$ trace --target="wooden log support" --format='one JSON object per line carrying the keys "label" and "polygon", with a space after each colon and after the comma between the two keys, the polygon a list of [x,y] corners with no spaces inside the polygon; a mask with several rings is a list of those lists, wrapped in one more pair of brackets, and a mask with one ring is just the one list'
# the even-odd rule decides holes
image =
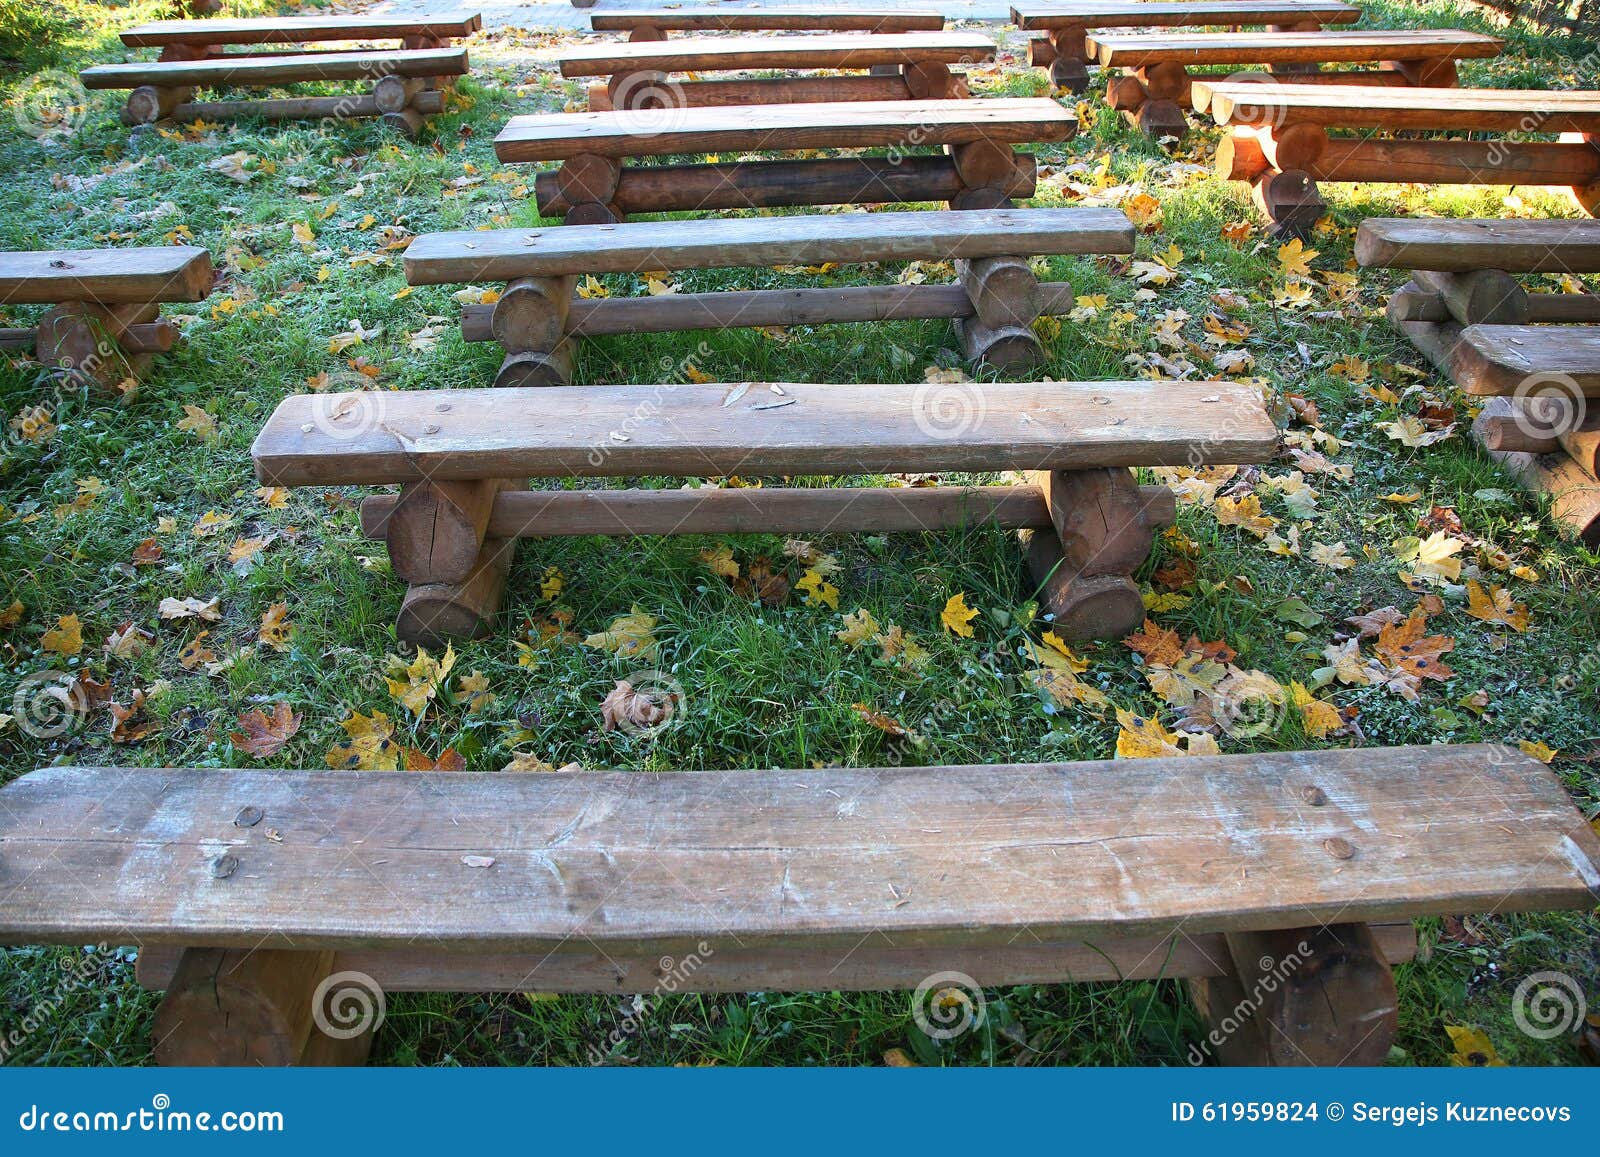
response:
{"label": "wooden log support", "polygon": [[510,282],[498,301],[492,307],[490,328],[493,336],[509,353],[548,352],[555,350],[565,337],[576,277],[569,275],[561,277],[521,277]]}
{"label": "wooden log support", "polygon": [[952,209],[991,209],[1009,207],[1012,197],[1032,195],[1014,192],[1020,187],[1033,185],[1036,177],[1035,161],[1031,155],[1018,154],[1008,145],[996,142],[981,141],[946,147],[961,189],[948,200]]}
{"label": "wooden log support", "polygon": [[[333,970],[334,952],[325,950],[191,948],[182,953],[154,1019],[154,1060],[165,1066],[228,1066],[351,1065],[364,1063],[373,1035],[370,1027],[347,1038],[328,1037],[318,1025],[316,1002]],[[322,1022],[338,1028],[323,1010]]]}
{"label": "wooden log support", "polygon": [[969,96],[963,78],[956,76],[946,64],[935,62],[920,62],[904,65],[902,69],[903,80],[911,97],[915,99],[957,99]]}
{"label": "wooden log support", "polygon": [[1444,305],[1447,315],[1461,325],[1486,324],[1526,324],[1529,319],[1529,295],[1515,279],[1503,271],[1486,269],[1463,273],[1412,271],[1412,281],[1417,287],[1435,296]]}
{"label": "wooden log support", "polygon": [[[900,70],[892,67],[888,75],[809,76],[703,80],[683,85],[671,91],[682,107],[725,107],[751,105],[856,101],[887,101],[911,99],[912,94]],[[587,89],[588,111],[609,111],[616,107],[606,84],[594,84]],[[955,95],[967,95],[962,80]]]}
{"label": "wooden log support", "polygon": [[380,526],[375,528],[387,543],[392,570],[398,578],[411,584],[458,583],[466,581],[475,569],[494,501],[503,484],[498,480],[423,482],[406,483]]}
{"label": "wooden log support", "polygon": [[1087,29],[1082,25],[1057,28],[1049,34],[1050,56],[1049,65],[1052,84],[1078,94],[1086,92],[1092,82],[1088,67]]}
{"label": "wooden log support", "polygon": [[527,350],[507,353],[497,374],[494,384],[497,388],[537,387],[563,386],[571,384],[574,368],[574,350],[572,341],[568,338],[550,350]]}
{"label": "wooden log support", "polygon": [[101,390],[111,390],[127,378],[139,378],[150,363],[150,354],[171,347],[177,336],[174,324],[157,320],[158,305],[122,305],[108,306],[79,302],[59,304],[46,312],[33,332],[34,356],[41,364],[64,375],[69,381]]}
{"label": "wooden log support", "polygon": [[1041,285],[1025,258],[1018,257],[992,257],[956,261],[957,276],[972,304],[974,316],[986,327],[1029,326],[1041,313]]}
{"label": "wooden log support", "polygon": [[1284,930],[1229,933],[1223,936],[1234,971],[1227,975],[1191,981],[1191,994],[1209,1028],[1206,1044],[1223,1064],[1257,1066],[1375,1066],[1384,1063],[1398,1028],[1398,1001],[1392,970],[1369,926],[1363,923]]}
{"label": "wooden log support", "polygon": [[1001,372],[1019,372],[1039,364],[1044,356],[1041,342],[1029,326],[1008,324],[989,326],[976,317],[957,319],[954,323],[965,358],[974,365],[982,365]]}
{"label": "wooden log support", "polygon": [[192,101],[194,89],[182,87],[162,87],[146,84],[134,88],[128,96],[122,116],[123,124],[131,126],[147,125],[174,116],[179,106]]}
{"label": "wooden log support", "polygon": [[417,645],[438,646],[448,641],[479,637],[491,631],[494,617],[498,613],[512,559],[514,540],[485,539],[471,574],[463,582],[414,584],[408,588],[397,619],[396,630],[399,638]]}
{"label": "wooden log support", "polygon": [[[1472,433],[1486,451],[1511,474],[1525,490],[1550,497],[1550,516],[1560,530],[1593,547],[1600,545],[1600,482],[1595,472],[1600,463],[1600,421],[1585,413],[1573,428],[1572,423],[1552,427],[1563,432],[1552,438],[1548,434],[1547,415],[1534,414],[1532,421],[1518,409],[1530,404],[1505,397],[1490,398],[1473,424]],[[1410,323],[1404,328],[1409,337],[1425,327],[1427,323]]]}

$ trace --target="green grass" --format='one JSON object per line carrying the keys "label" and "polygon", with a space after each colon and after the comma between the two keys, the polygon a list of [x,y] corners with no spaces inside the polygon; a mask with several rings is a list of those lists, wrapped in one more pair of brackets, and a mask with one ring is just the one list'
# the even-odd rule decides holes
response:
{"label": "green grass", "polygon": [[[561,107],[578,89],[519,60],[529,37],[499,33],[472,47],[478,73],[460,86],[471,106],[442,116],[415,145],[362,121],[326,130],[291,123],[132,133],[117,122],[117,94],[91,95],[71,130],[37,140],[5,118],[0,136],[0,248],[159,244],[182,225],[230,271],[210,303],[168,311],[192,316],[187,338],[124,403],[86,392],[55,397],[30,366],[0,369],[3,416],[46,403],[60,432],[44,443],[9,437],[0,453],[0,609],[18,599],[25,615],[0,637],[9,675],[80,668],[112,682],[119,703],[145,689],[153,726],[141,743],[113,744],[105,711],[58,740],[0,730],[0,781],[49,762],[226,767],[250,762],[227,739],[241,711],[284,700],[305,716],[301,731],[269,766],[320,767],[350,711],[390,713],[407,747],[460,750],[472,771],[492,773],[521,750],[553,763],[637,769],[1066,760],[1107,757],[1118,727],[1081,709],[1048,709],[1021,674],[1030,610],[1014,541],[1000,532],[818,539],[840,561],[840,606],[903,625],[933,656],[921,673],[840,647],[838,614],[813,606],[760,607],[735,595],[698,560],[712,539],[560,540],[522,544],[500,630],[459,650],[458,672],[483,671],[497,700],[481,714],[441,705],[416,723],[387,695],[382,676],[401,593],[379,545],[359,538],[352,492],[295,491],[281,510],[255,496],[248,445],[274,404],[321,372],[349,381],[348,356],[369,358],[384,389],[487,384],[498,354],[460,341],[451,286],[405,296],[397,253],[383,267],[350,266],[387,223],[414,231],[535,223],[535,205],[494,161],[490,141],[508,114]],[[1553,766],[1589,815],[1598,804],[1595,555],[1559,537],[1540,508],[1461,435],[1424,450],[1408,450],[1376,428],[1419,403],[1373,404],[1330,367],[1354,353],[1397,393],[1417,384],[1468,412],[1443,380],[1399,368],[1423,362],[1382,320],[1381,304],[1397,275],[1361,272],[1357,305],[1276,309],[1277,249],[1256,231],[1242,247],[1219,239],[1223,226],[1254,219],[1242,191],[1205,175],[1216,133],[1198,131],[1174,159],[1090,100],[1079,139],[1042,153],[1041,204],[1072,203],[1062,181],[1137,186],[1160,200],[1164,225],[1139,240],[1141,259],[1175,244],[1186,252],[1178,281],[1145,302],[1115,262],[1055,259],[1050,273],[1112,303],[1094,319],[1062,322],[1039,378],[1109,378],[1134,373],[1124,358],[1149,349],[1149,322],[1183,308],[1191,341],[1221,288],[1244,294],[1256,375],[1315,402],[1355,480],[1313,479],[1323,496],[1304,541],[1345,541],[1358,565],[1341,573],[1272,553],[1204,508],[1185,508],[1179,525],[1200,546],[1188,605],[1156,616],[1166,627],[1230,643],[1245,666],[1306,682],[1342,618],[1377,606],[1413,606],[1390,549],[1433,504],[1455,508],[1468,531],[1541,573],[1536,584],[1489,573],[1531,609],[1533,629],[1506,637],[1467,617],[1457,593],[1429,628],[1455,637],[1454,678],[1408,702],[1379,689],[1334,687],[1321,693],[1356,708],[1369,745],[1538,739],[1561,751]],[[1179,1064],[1202,1031],[1176,982],[993,989],[985,1029],[940,1046],[915,1029],[905,993],[667,997],[612,1054],[639,1064],[874,1064],[895,1047],[925,1064]],[[1525,1038],[1510,1020],[1514,984],[1537,970],[1564,970],[1595,994],[1600,921],[1591,913],[1472,919],[1473,947],[1424,920],[1419,961],[1403,967],[1398,1063],[1445,1064],[1452,1050],[1444,1025],[1480,1025],[1511,1062],[1576,1063],[1573,1044]],[[578,380],[649,384],[690,356],[714,380],[919,381],[927,368],[960,364],[946,324],[795,328],[785,340],[754,331],[615,337],[584,345]],[[143,1064],[154,997],[134,985],[129,955],[31,948],[0,951],[0,1028],[31,1024],[10,1063]],[[375,1059],[388,1064],[584,1063],[628,1015],[627,999],[517,996],[394,996]],[[546,612],[537,582],[549,566],[560,567],[576,632],[596,632],[635,605],[661,620],[659,660],[688,693],[681,724],[647,742],[600,730],[599,700],[634,664],[582,646],[559,647],[525,668],[511,642],[524,618]],[[1336,231],[1315,238],[1319,273],[1350,268],[1350,232],[1364,215],[1571,215],[1567,203],[1539,190],[1452,189],[1328,187]],[[115,29],[158,14],[156,2],[111,7],[60,0],[76,30],[30,41],[8,97],[24,100],[36,71],[120,58]],[[1516,33],[1506,58],[1467,66],[1469,84],[1594,86],[1579,45]],[[1085,647],[1090,679],[1120,705],[1172,721],[1123,645]],[[206,643],[233,666],[214,676],[178,663],[196,628],[156,618],[166,595],[222,599]],[[806,278],[753,269],[680,275],[684,290],[882,279],[884,271],[847,268]],[[1493,27],[1478,12],[1439,4],[1371,5],[1367,23]],[[80,615],[86,647],[70,664],[40,649],[41,634],[67,614]],[[1270,735],[1221,741],[1230,752],[1323,746],[1291,719]],[[107,659],[100,643],[127,621],[154,632],[156,645],[133,659]],[[983,610],[970,641],[940,631],[939,608],[957,591]],[[283,601],[296,630],[283,654],[255,642],[262,613]],[[919,747],[891,740],[858,718],[856,701],[897,717],[926,739]],[[982,92],[1036,93],[1043,74],[1015,67],[974,81]],[[278,534],[250,574],[235,574],[225,556],[235,538]],[[1324,617],[1297,640],[1273,609],[1298,594]],[[354,317],[384,336],[336,357],[327,342]],[[259,176],[242,186],[205,166],[242,150]],[[177,427],[187,404],[208,410],[220,429],[209,442]],[[738,561],[782,554],[780,538],[731,539]],[[443,318],[436,347],[415,352],[405,340],[432,316]],[[105,488],[86,510],[55,516],[91,476]],[[154,535],[165,549],[160,566],[130,567],[134,548]],[[214,538],[189,531],[208,510],[235,520]],[[1458,702],[1482,687],[1492,703],[1481,717]],[[636,277],[606,277],[612,294],[644,292]],[[291,238],[294,221],[314,227],[316,253]],[[1411,488],[1424,499],[1403,507],[1380,496]],[[1176,558],[1164,543],[1142,577]],[[1281,499],[1262,496],[1267,512],[1288,521]],[[483,183],[453,189],[471,166]]]}

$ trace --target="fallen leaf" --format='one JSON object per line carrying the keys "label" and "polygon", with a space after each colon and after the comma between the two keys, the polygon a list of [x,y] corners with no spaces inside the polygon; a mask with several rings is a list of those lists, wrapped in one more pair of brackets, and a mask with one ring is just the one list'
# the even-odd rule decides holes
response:
{"label": "fallen leaf", "polygon": [[966,606],[964,591],[949,597],[939,616],[944,627],[956,635],[965,638],[974,638],[974,632],[969,623],[978,616],[980,610]]}
{"label": "fallen leaf", "polygon": [[42,650],[70,657],[78,655],[83,647],[81,622],[76,614],[58,617],[56,626],[48,630],[41,636],[40,645]]}
{"label": "fallen leaf", "polygon": [[235,748],[244,753],[259,759],[266,759],[277,755],[300,728],[303,716],[293,712],[287,703],[281,701],[274,704],[270,715],[258,708],[238,716],[240,731],[231,732],[229,738]]}
{"label": "fallen leaf", "polygon": [[354,712],[340,724],[350,738],[345,742],[336,745],[326,753],[326,763],[334,769],[398,771],[400,750],[393,740],[393,721],[381,711],[375,711],[369,716]]}

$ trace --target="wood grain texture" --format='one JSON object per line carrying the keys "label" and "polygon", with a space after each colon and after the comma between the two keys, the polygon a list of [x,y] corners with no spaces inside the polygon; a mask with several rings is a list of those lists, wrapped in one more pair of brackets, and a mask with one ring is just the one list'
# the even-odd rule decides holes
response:
{"label": "wood grain texture", "polygon": [[198,302],[209,296],[215,279],[209,251],[194,246],[160,246],[156,247],[89,250],[55,250],[0,252],[0,304],[52,304],[75,301],[109,304],[160,302]]}
{"label": "wood grain texture", "polygon": [[466,74],[469,68],[466,48],[397,50],[252,56],[238,55],[190,61],[172,61],[93,66],[80,72],[80,81],[89,89],[127,89],[149,84],[168,87],[254,85],[325,80],[365,80],[376,76],[429,77]]}
{"label": "wood grain texture", "polygon": [[1242,32],[1173,34],[1097,33],[1089,37],[1089,47],[1103,66],[1142,67],[1163,63],[1186,65],[1224,65],[1258,63],[1362,63],[1398,60],[1447,59],[1493,57],[1503,51],[1504,41],[1484,34],[1454,30],[1404,31],[1346,31],[1330,30],[1311,33],[1287,32]]}
{"label": "wood grain texture", "polygon": [[[932,972],[955,969],[986,987],[1030,983],[1111,981],[1221,975],[1232,965],[1222,933],[1184,933],[1169,937],[1108,937],[1089,943],[1037,943],[1029,936],[1004,945],[905,948],[873,936],[847,954],[828,950],[742,949],[724,943],[694,964],[677,960],[675,991],[719,992],[866,991],[916,987]],[[387,992],[650,992],[672,973],[656,954],[637,955],[572,947],[538,954],[461,954],[420,947],[408,950],[352,949],[335,953],[333,970],[365,973]],[[146,988],[166,989],[174,976],[181,950],[155,944],[139,951],[137,981]],[[1410,923],[1372,925],[1372,933],[1390,964],[1408,961],[1416,954],[1416,935]]]}
{"label": "wood grain texture", "polygon": [[485,279],[508,282],[520,276],[548,276],[773,265],[969,259],[1015,255],[1124,254],[1133,252],[1134,229],[1122,211],[1106,208],[1030,209],[822,214],[673,221],[669,228],[658,222],[434,233],[418,236],[405,251],[405,273],[412,285],[448,284]]}
{"label": "wood grain texture", "polygon": [[650,111],[539,114],[513,117],[495,139],[496,156],[505,163],[559,160],[578,152],[620,157],[719,152],[723,150],[780,151],[804,149],[933,146],[989,140],[1010,144],[1065,141],[1074,135],[1078,123],[1071,112],[1049,98],[994,98],[982,100],[949,100],[821,103],[748,107],[695,107],[674,110],[668,119]]}
{"label": "wood grain texture", "polygon": [[1592,219],[1528,220],[1407,218],[1367,218],[1359,224],[1354,253],[1360,266],[1464,272],[1495,268],[1514,273],[1600,273],[1600,222]]}
{"label": "wood grain texture", "polygon": [[1277,125],[1301,123],[1356,129],[1456,129],[1513,132],[1525,131],[1531,117],[1540,132],[1600,131],[1600,91],[1572,91],[1350,86],[1280,83],[1264,94],[1261,85],[1196,79],[1191,88],[1194,110],[1209,113],[1219,125]]}
{"label": "wood grain texture", "polygon": [[[1600,543],[1600,480],[1563,446],[1544,452],[1524,452],[1496,449],[1489,444],[1496,426],[1502,423],[1519,425],[1511,398],[1493,397],[1486,403],[1472,427],[1473,435],[1493,458],[1500,464],[1528,491],[1550,496],[1550,517],[1562,533],[1578,538],[1592,548]],[[1414,321],[1401,327],[1415,343],[1421,331],[1446,331],[1455,327]],[[1594,452],[1592,445],[1586,456],[1592,463]],[[1564,444],[1571,435],[1561,438]]]}
{"label": "wood grain texture", "polygon": [[1011,7],[1012,23],[1024,30],[1105,27],[1246,26],[1316,20],[1322,24],[1355,22],[1361,15],[1361,8],[1350,4],[1310,0],[1120,0],[1083,0],[1076,2],[1041,4],[1018,4]]}
{"label": "wood grain texture", "polygon": [[[448,951],[532,951],[586,941],[603,950],[669,950],[702,942],[792,949],[854,945],[876,932],[900,944],[1047,942],[1397,920],[1432,914],[1591,907],[1600,884],[1600,840],[1547,767],[1511,748],[1434,746],[1046,765],[677,773],[445,774],[51,767],[26,775],[0,791],[0,942],[151,943],[307,950],[411,947],[419,940]],[[265,812],[253,829],[233,824],[246,805]],[[1337,839],[1354,849],[1347,859],[1326,850]],[[463,856],[493,857],[489,867],[466,866]],[[235,864],[221,879],[214,865],[226,854]]]}
{"label": "wood grain texture", "polygon": [[1570,382],[1583,397],[1600,397],[1600,326],[1471,325],[1462,329],[1451,354],[1451,376],[1465,392],[1482,395],[1510,395],[1527,386],[1551,379]]}
{"label": "wood grain texture", "polygon": [[646,42],[590,44],[565,50],[559,62],[562,75],[569,78],[603,76],[639,70],[668,73],[754,69],[860,69],[874,66],[925,63],[984,63],[995,59],[995,41],[982,35],[943,31],[896,34],[867,33],[794,37],[686,38]]}
{"label": "wood grain texture", "polygon": [[481,15],[474,13],[446,13],[417,17],[369,16],[320,16],[153,21],[121,32],[121,42],[130,47],[164,47],[177,44],[237,44],[304,43],[340,40],[388,39],[422,36],[449,39],[467,36],[482,29]]}
{"label": "wood grain texture", "polygon": [[[866,474],[910,471],[1035,469],[1267,461],[1276,450],[1277,434],[1254,389],[1226,382],[1141,382],[987,384],[950,388],[925,383],[859,386],[783,383],[780,394],[759,382],[727,405],[733,385],[679,385],[650,392],[638,386],[366,392],[351,406],[341,396],[301,395],[283,399],[251,449],[259,478],[281,485],[360,484],[503,477],[704,476],[724,474]],[[648,421],[636,417],[644,397],[653,400]]]}
{"label": "wood grain texture", "polygon": [[946,21],[939,11],[895,8],[859,8],[836,5],[811,7],[788,4],[777,7],[753,7],[745,9],[720,6],[609,8],[589,16],[593,31],[632,31],[637,28],[654,28],[664,31],[855,31],[889,33],[942,30]]}

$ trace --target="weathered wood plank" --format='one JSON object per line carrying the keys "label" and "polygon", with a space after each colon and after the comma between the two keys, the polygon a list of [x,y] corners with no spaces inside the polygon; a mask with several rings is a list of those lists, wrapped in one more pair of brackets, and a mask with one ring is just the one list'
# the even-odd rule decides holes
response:
{"label": "weathered wood plank", "polygon": [[[1591,907],[1600,893],[1600,840],[1547,767],[1511,748],[1430,746],[1048,765],[677,773],[441,774],[47,767],[1,790],[0,940],[11,943],[108,941],[308,950],[370,948],[529,952],[585,941],[604,951],[667,951],[689,945],[849,949],[873,933],[897,944],[1055,942],[1397,920],[1430,914]],[[246,806],[264,813],[252,828],[234,824]],[[467,866],[465,856],[493,857],[489,866]]]}
{"label": "weathered wood plank", "polygon": [[1168,62],[1183,65],[1227,65],[1253,63],[1362,63],[1402,60],[1479,58],[1497,56],[1504,48],[1503,40],[1482,34],[1455,30],[1406,31],[1327,31],[1311,32],[1246,32],[1169,34],[1099,33],[1089,36],[1089,45],[1100,65],[1139,68]]}
{"label": "weathered wood plank", "polygon": [[1282,126],[1301,123],[1353,129],[1457,129],[1512,132],[1524,132],[1530,120],[1544,133],[1600,131],[1600,91],[1572,91],[1350,86],[1283,83],[1272,85],[1270,99],[1265,99],[1260,85],[1195,79],[1190,92],[1196,112],[1209,112],[1218,124]]}
{"label": "weathered wood plank", "polygon": [[720,6],[695,6],[611,8],[590,15],[592,30],[631,32],[642,27],[666,31],[815,31],[896,33],[943,30],[945,19],[939,11],[895,8],[857,8],[838,5],[810,7],[786,4],[778,7],[754,7],[743,9]]}
{"label": "weathered wood plank", "polygon": [[1366,267],[1463,272],[1494,268],[1513,273],[1600,273],[1600,221],[1592,219],[1522,220],[1409,218],[1367,218],[1360,223],[1354,247],[1359,264]]}
{"label": "weathered wood plank", "polygon": [[250,85],[327,80],[367,80],[383,76],[426,77],[466,74],[469,68],[466,48],[389,50],[251,56],[243,54],[190,61],[166,61],[94,66],[80,72],[81,83],[88,89],[124,89],[147,85],[170,87],[218,86],[227,84]]}
{"label": "weathered wood plank", "polygon": [[[949,390],[928,383],[861,386],[782,384],[751,383],[741,396],[732,385],[597,386],[562,389],[480,389],[293,396],[283,400],[256,439],[252,452],[260,479],[279,485],[378,484],[419,479],[462,480],[503,477],[758,474],[867,474],[909,471],[1036,469],[1267,461],[1276,449],[1277,433],[1253,388],[1225,382],[1000,383]],[[648,421],[637,417],[642,402],[650,407]]]}
{"label": "weathered wood plank", "polygon": [[560,60],[561,75],[571,78],[602,76],[637,70],[668,72],[756,69],[857,69],[883,65],[980,63],[994,60],[996,44],[986,36],[953,32],[882,34],[869,33],[796,37],[687,38],[662,41],[582,45],[565,51]]}
{"label": "weathered wood plank", "polygon": [[[674,992],[865,991],[915,987],[932,972],[954,970],[966,974],[985,987],[1029,983],[1114,981],[1224,975],[1231,965],[1223,933],[1184,933],[1169,937],[1110,937],[1089,943],[1039,943],[1026,936],[1010,944],[973,947],[947,945],[934,948],[902,948],[873,936],[846,954],[827,950],[742,949],[723,943],[708,955],[675,961]],[[354,949],[335,953],[333,972],[363,972],[387,992],[630,992],[655,990],[664,977],[660,957],[570,948],[536,955],[454,953],[418,948],[410,950]],[[140,985],[157,990],[170,986],[182,950],[155,944],[140,951],[137,974]],[[1416,935],[1410,923],[1371,926],[1389,964],[1409,961],[1416,953]]]}
{"label": "weathered wood plank", "polygon": [[414,17],[321,15],[317,16],[153,21],[121,32],[121,42],[130,47],[164,47],[180,44],[255,44],[428,37],[444,39],[462,38],[482,29],[480,13],[445,13]]}
{"label": "weathered wood plank", "polygon": [[1053,30],[1077,27],[1120,27],[1243,26],[1316,21],[1323,24],[1356,22],[1361,16],[1361,8],[1345,3],[1316,0],[1082,0],[1078,2],[1038,4],[1018,4],[1011,6],[1011,22],[1023,30]]}
{"label": "weathered wood plank", "polygon": [[669,128],[656,113],[627,111],[539,114],[513,117],[495,140],[496,157],[506,163],[558,160],[581,152],[618,157],[719,152],[724,150],[777,151],[823,148],[937,146],[986,140],[1009,144],[1064,141],[1076,132],[1076,119],[1070,111],[1049,98],[996,98],[992,99],[822,103],[744,107],[695,107],[674,110]]}
{"label": "weathered wood plank", "polygon": [[1115,208],[1028,209],[822,214],[673,221],[668,229],[658,222],[434,233],[416,237],[405,253],[406,278],[413,285],[445,284],[484,279],[509,281],[517,277],[756,266],[969,259],[1008,255],[1123,254],[1133,252],[1134,230],[1125,215]]}
{"label": "weathered wood plank", "polygon": [[1451,354],[1451,376],[1465,392],[1482,395],[1513,395],[1526,384],[1553,379],[1569,382],[1583,397],[1600,397],[1600,326],[1471,325],[1463,328]]}
{"label": "weathered wood plank", "polygon": [[0,252],[0,300],[12,304],[53,304],[76,301],[110,304],[201,301],[210,294],[215,278],[209,251],[195,246],[158,246],[95,250],[52,250]]}

